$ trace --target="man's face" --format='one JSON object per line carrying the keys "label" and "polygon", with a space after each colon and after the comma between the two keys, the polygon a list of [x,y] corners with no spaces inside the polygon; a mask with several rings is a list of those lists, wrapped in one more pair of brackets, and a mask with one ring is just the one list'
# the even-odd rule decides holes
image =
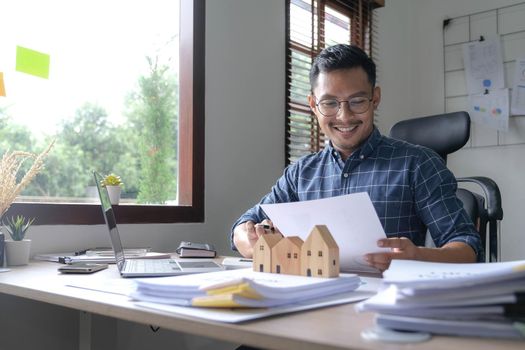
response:
{"label": "man's face", "polygon": [[[331,141],[335,149],[339,151],[344,161],[369,137],[373,130],[373,122],[374,112],[380,101],[380,87],[371,88],[366,72],[360,67],[349,69],[341,69],[326,73],[320,73],[312,95],[308,96],[309,105],[317,117],[320,126],[323,132]],[[326,115],[326,109],[318,105],[320,101],[334,102],[332,100],[343,101],[352,101],[340,103],[338,112],[334,115],[326,116],[321,113],[324,109]],[[369,106],[363,113],[363,103]],[[335,103],[323,105],[326,106],[335,106]]]}

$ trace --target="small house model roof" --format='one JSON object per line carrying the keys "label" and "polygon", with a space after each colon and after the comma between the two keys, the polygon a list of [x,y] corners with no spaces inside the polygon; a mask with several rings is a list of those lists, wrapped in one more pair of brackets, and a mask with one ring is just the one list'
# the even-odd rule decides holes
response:
{"label": "small house model roof", "polygon": [[283,238],[281,234],[272,234],[268,233],[270,234],[264,234],[260,236],[257,242],[259,244],[261,244],[261,242],[265,242],[270,248],[274,246]]}
{"label": "small house model roof", "polygon": [[292,243],[295,246],[300,249],[302,246],[304,242],[299,236],[289,236],[284,238],[286,239]]}
{"label": "small house model roof", "polygon": [[326,225],[316,225],[312,230],[308,238],[312,237],[314,234],[318,234],[326,244],[327,244],[328,248],[338,248],[338,246],[335,240],[329,231]]}

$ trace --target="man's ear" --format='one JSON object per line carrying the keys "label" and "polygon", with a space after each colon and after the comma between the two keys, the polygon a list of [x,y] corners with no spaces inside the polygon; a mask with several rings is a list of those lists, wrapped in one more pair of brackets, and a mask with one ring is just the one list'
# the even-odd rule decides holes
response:
{"label": "man's ear", "polygon": [[315,97],[311,94],[310,93],[307,97],[308,101],[308,103],[313,113],[314,111],[315,113],[315,106],[316,108],[315,102],[316,104]]}
{"label": "man's ear", "polygon": [[377,85],[374,89],[373,97],[373,101],[374,109],[377,109],[380,103],[381,99],[381,88],[378,86]]}

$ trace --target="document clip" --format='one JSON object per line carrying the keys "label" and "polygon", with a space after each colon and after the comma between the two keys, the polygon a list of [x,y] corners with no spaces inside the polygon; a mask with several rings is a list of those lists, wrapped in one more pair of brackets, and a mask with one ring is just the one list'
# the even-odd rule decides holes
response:
{"label": "document clip", "polygon": [[393,343],[415,343],[427,341],[431,338],[431,333],[421,332],[398,331],[378,326],[376,326],[371,328],[363,330],[361,333],[362,338],[368,341],[390,342]]}

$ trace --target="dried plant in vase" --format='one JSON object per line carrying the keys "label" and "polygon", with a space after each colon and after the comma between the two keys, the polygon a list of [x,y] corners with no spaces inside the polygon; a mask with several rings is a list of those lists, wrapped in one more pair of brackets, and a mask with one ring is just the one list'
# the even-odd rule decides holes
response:
{"label": "dried plant in vase", "polygon": [[[0,161],[0,221],[6,212],[21,192],[34,178],[44,167],[44,161],[51,149],[54,143],[54,140],[42,153],[37,154],[21,151],[6,151],[3,155]],[[20,182],[17,182],[18,177],[22,165],[27,161],[34,161],[29,169],[21,178]]]}

